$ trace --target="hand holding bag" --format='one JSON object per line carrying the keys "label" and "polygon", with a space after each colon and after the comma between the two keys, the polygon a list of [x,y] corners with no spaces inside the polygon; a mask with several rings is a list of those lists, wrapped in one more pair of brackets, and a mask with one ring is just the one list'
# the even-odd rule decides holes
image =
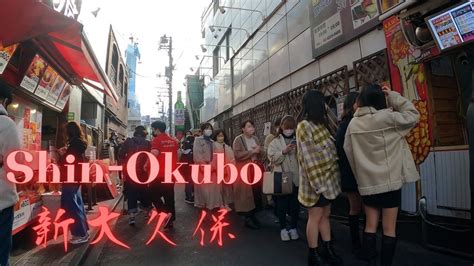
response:
{"label": "hand holding bag", "polygon": [[281,171],[275,171],[275,168],[272,162],[271,166],[272,171],[264,173],[263,180],[263,194],[274,195],[287,195],[293,193],[293,176],[291,172],[284,172],[282,167],[277,167]]}

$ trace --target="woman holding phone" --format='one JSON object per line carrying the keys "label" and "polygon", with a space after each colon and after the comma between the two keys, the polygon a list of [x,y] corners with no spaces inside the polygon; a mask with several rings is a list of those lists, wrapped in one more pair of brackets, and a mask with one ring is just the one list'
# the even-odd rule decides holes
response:
{"label": "woman holding phone", "polygon": [[[281,167],[282,172],[291,172],[293,180],[293,190],[291,194],[287,195],[275,195],[274,199],[276,202],[276,211],[279,221],[281,230],[280,235],[282,241],[298,240],[299,236],[297,231],[297,227],[299,212],[298,192],[299,180],[299,168],[296,151],[295,129],[297,124],[295,118],[291,116],[285,116],[281,121],[277,136],[270,142],[267,153],[272,170],[276,167]],[[292,218],[288,229],[286,217],[287,214]]]}

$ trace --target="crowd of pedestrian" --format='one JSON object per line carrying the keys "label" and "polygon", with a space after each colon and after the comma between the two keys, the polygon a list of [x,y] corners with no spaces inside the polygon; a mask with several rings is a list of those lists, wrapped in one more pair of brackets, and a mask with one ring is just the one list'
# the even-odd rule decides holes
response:
{"label": "crowd of pedestrian", "polygon": [[[180,169],[186,182],[184,202],[212,212],[222,209],[233,210],[242,216],[242,224],[249,229],[258,230],[262,225],[258,218],[258,211],[263,209],[265,202],[272,202],[279,223],[281,241],[299,240],[298,228],[300,208],[307,209],[306,236],[308,247],[308,265],[342,265],[342,260],[335,252],[330,223],[331,204],[342,192],[346,193],[350,204],[348,217],[353,249],[355,256],[374,266],[377,255],[376,235],[379,218],[382,214],[383,232],[381,254],[381,265],[391,265],[396,247],[396,222],[401,200],[401,188],[405,183],[417,181],[419,177],[405,137],[418,122],[419,114],[411,102],[397,93],[377,85],[369,85],[359,93],[353,92],[346,96],[342,118],[335,139],[328,129],[326,97],[320,91],[310,90],[304,96],[301,104],[302,110],[298,117],[288,115],[275,119],[270,133],[263,142],[255,135],[257,125],[249,119],[241,124],[242,133],[231,142],[223,129],[214,129],[210,123],[203,123],[199,130],[188,131],[183,140],[179,141],[166,133],[166,124],[158,120],[151,125],[153,139],[148,142],[146,129],[142,126],[135,127],[134,137],[125,140],[116,155],[125,165],[132,155],[140,151],[150,151],[163,166],[166,154],[171,153],[174,167],[179,162],[188,163]],[[164,228],[171,228],[176,218],[174,184],[162,183],[164,176],[164,167],[160,167],[157,180],[147,186],[142,186],[130,181],[129,173],[125,172],[123,177],[125,193],[128,203],[129,224],[134,225],[139,206],[149,211],[154,206],[157,210],[168,214]],[[263,194],[263,181],[250,185],[238,179],[233,185],[216,183],[217,154],[223,154],[225,163],[235,164],[237,168],[251,162],[257,164],[263,172],[271,172],[276,176],[288,178],[291,183],[285,193]],[[67,214],[77,222],[71,229],[73,243],[80,244],[89,240],[86,218],[79,185],[64,185],[61,203]],[[12,98],[7,88],[2,87],[0,92],[0,136],[16,136],[0,139],[0,163],[9,151],[20,148],[14,126],[3,126],[14,123],[6,116],[7,107]],[[0,167],[0,215],[1,236],[11,236],[11,226],[13,219],[13,205],[17,199],[14,187],[6,181],[5,168]],[[81,128],[75,123],[67,123],[67,146],[59,150],[63,158],[70,154],[83,159],[86,146]],[[212,183],[192,184],[190,164],[210,165],[200,168],[200,176],[210,176]],[[142,154],[138,159],[136,172],[139,179],[147,179],[150,165],[146,155]],[[8,260],[9,244],[0,248],[1,264]],[[363,212],[366,217],[362,240],[360,239],[359,220]],[[250,170],[250,178],[256,173]],[[231,173],[225,172],[227,178]]]}

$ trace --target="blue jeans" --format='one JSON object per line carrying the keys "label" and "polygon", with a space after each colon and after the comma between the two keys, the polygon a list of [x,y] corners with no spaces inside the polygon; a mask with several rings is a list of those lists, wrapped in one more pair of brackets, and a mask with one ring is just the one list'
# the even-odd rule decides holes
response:
{"label": "blue jeans", "polygon": [[65,210],[65,218],[71,218],[75,221],[70,227],[71,233],[73,236],[77,236],[82,237],[87,235],[88,229],[87,219],[81,193],[80,185],[72,184],[64,184],[62,187],[61,204],[61,208]]}
{"label": "blue jeans", "polygon": [[14,214],[13,206],[0,211],[0,266],[4,266],[8,265],[9,257],[10,252],[12,244],[12,231]]}

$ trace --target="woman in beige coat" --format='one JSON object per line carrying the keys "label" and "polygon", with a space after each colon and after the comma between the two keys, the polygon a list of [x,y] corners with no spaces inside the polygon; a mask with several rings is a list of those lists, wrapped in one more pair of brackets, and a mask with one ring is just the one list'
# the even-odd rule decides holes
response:
{"label": "woman in beige coat", "polygon": [[[278,135],[270,143],[267,152],[269,162],[273,171],[278,172],[287,172],[291,173],[293,185],[293,190],[291,194],[285,195],[273,195],[276,205],[276,211],[280,225],[280,236],[282,241],[296,240],[300,238],[297,231],[297,226],[299,215],[300,206],[298,200],[299,174],[299,165],[297,157],[295,129],[296,129],[297,123],[295,118],[289,115],[282,118],[281,120],[281,124],[278,129]],[[287,213],[291,218],[288,231],[287,224]]]}
{"label": "woman in beige coat", "polygon": [[[195,184],[195,190],[194,194],[195,200],[194,204],[198,208],[212,210],[219,208],[223,208],[225,205],[222,195],[222,184],[217,184],[217,179],[215,167],[212,167],[211,180],[211,184]],[[212,162],[214,158],[213,154],[214,144],[212,139],[213,129],[212,125],[208,123],[204,123],[201,127],[203,133],[203,137],[197,137],[194,142],[193,151],[194,164],[205,165],[213,165]],[[204,175],[203,167],[200,167],[200,176]]]}
{"label": "woman in beige coat", "polygon": [[[224,130],[220,129],[215,130],[213,137],[214,145],[214,154],[220,154],[220,153],[224,154],[224,160],[225,164],[234,164],[235,166],[235,161],[234,154],[231,147],[226,143],[228,143],[228,139],[226,135]],[[222,184],[222,196],[224,203],[225,208],[230,211],[229,204],[233,203],[233,192],[232,185],[228,184]],[[224,178],[228,181],[229,171],[224,172]],[[216,167],[216,160],[213,160],[214,169]]]}
{"label": "woman in beige coat", "polygon": [[376,257],[376,234],[380,213],[382,213],[383,234],[382,243],[382,265],[391,265],[396,247],[396,224],[398,211],[401,203],[401,189],[404,183],[417,181],[419,177],[413,158],[405,138],[417,123],[419,118],[419,114],[414,105],[407,99],[395,92],[384,90],[378,85],[370,85],[362,90],[358,102],[358,108],[348,127],[345,138],[344,147],[348,160],[353,170],[364,205],[366,216],[366,223],[363,240],[363,247],[360,256],[371,263],[375,263]]}
{"label": "woman in beige coat", "polygon": [[[244,183],[240,177],[234,184],[234,202],[236,211],[245,216],[245,226],[252,229],[260,229],[260,223],[256,217],[256,210],[259,205],[260,207],[262,203],[261,192],[261,186],[256,185],[252,186]],[[237,167],[239,169],[244,165],[258,159],[262,152],[258,138],[254,135],[255,131],[254,122],[247,120],[242,123],[241,128],[244,133],[236,137],[233,144],[233,148]],[[249,171],[249,178],[251,181],[252,175],[252,171]]]}

